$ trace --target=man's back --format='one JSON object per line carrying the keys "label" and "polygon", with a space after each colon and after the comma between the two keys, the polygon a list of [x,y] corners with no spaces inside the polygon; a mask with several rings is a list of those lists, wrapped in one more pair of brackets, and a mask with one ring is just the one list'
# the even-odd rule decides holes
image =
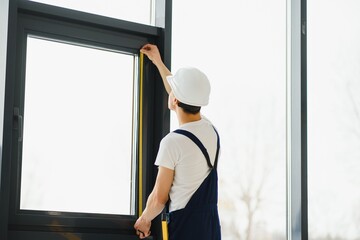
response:
{"label": "man's back", "polygon": [[[175,171],[173,185],[170,191],[170,197],[171,201],[169,210],[173,211],[184,208],[191,197],[210,172],[210,169],[202,152],[190,139],[185,136],[172,132],[171,132],[161,142],[157,158],[155,164],[161,166],[171,169]],[[207,150],[212,166],[215,159],[217,144],[217,137],[211,122],[202,116],[201,120],[184,124],[180,126],[180,129],[186,130],[192,133],[200,140]]]}

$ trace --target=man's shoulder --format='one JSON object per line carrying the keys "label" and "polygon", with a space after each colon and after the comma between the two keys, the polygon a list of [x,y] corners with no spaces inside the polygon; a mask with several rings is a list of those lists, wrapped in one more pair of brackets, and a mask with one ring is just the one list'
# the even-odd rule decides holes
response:
{"label": "man's shoulder", "polygon": [[178,135],[180,134],[178,134],[173,131],[170,132],[161,140],[161,144],[170,145],[172,145],[179,141],[179,137]]}

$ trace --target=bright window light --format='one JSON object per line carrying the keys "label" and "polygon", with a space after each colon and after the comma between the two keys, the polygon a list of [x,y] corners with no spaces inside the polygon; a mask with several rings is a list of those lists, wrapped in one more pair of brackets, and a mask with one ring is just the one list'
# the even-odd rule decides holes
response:
{"label": "bright window light", "polygon": [[134,203],[132,197],[134,190],[134,175],[131,171],[134,167],[133,140],[133,112],[138,112],[133,108],[134,90],[134,68],[135,56],[133,55],[59,42],[33,37],[27,38],[24,120],[21,183],[21,193],[20,210],[31,210],[113,214],[134,214]]}
{"label": "bright window light", "polygon": [[51,5],[95,14],[110,17],[149,25],[153,25],[153,20],[152,20],[154,13],[153,14],[154,9],[153,5],[156,0],[137,0],[125,1],[103,0],[92,0],[80,1],[58,0],[32,0],[34,1]]}

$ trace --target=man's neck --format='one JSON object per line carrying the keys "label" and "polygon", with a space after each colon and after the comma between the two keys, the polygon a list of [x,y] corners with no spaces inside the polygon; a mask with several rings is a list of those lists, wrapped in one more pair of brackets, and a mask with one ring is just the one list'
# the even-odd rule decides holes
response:
{"label": "man's neck", "polygon": [[177,111],[177,115],[178,121],[180,126],[184,124],[201,120],[201,117],[200,112],[196,114],[191,114],[183,112],[185,111],[179,110]]}

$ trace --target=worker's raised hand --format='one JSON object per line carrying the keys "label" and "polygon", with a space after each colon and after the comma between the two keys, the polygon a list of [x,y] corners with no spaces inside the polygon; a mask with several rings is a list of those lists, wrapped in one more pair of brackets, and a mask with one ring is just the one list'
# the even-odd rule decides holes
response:
{"label": "worker's raised hand", "polygon": [[167,76],[171,75],[171,73],[162,60],[161,57],[159,50],[157,46],[152,44],[145,44],[140,50],[140,52],[146,55],[153,63],[158,69],[164,84],[164,86],[168,94],[171,92],[171,88],[167,80]]}
{"label": "worker's raised hand", "polygon": [[156,65],[162,61],[160,53],[156,45],[150,44],[145,44],[140,50],[140,52],[144,54]]}

